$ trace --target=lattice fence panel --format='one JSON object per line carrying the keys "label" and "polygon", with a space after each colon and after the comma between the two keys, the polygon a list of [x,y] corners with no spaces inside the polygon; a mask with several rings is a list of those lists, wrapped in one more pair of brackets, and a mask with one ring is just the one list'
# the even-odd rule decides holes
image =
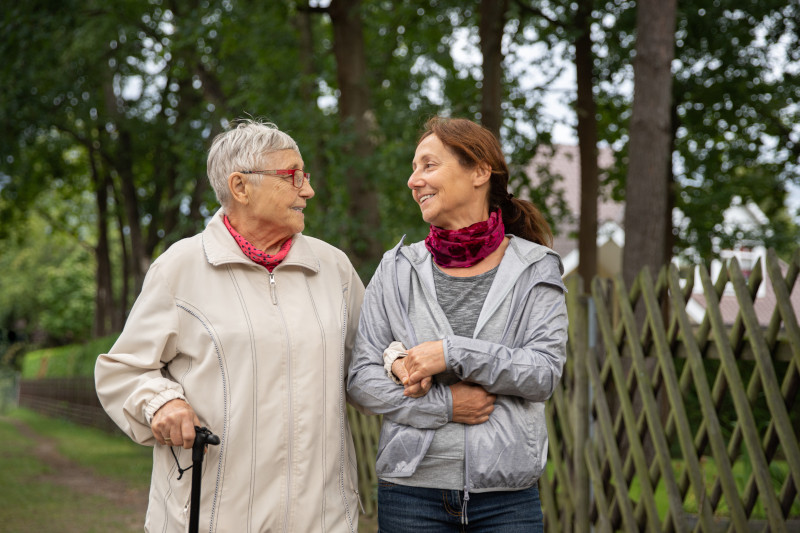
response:
{"label": "lattice fence panel", "polygon": [[[587,305],[581,296],[570,295],[570,360],[560,387],[547,407],[551,466],[540,481],[547,531],[587,531],[590,526],[600,531],[800,531],[800,448],[800,401],[800,327],[790,298],[799,291],[800,250],[783,271],[773,251],[746,276],[735,259],[725,266],[714,281],[702,266],[698,273],[707,312],[699,324],[691,321],[688,310],[694,279],[682,279],[675,265],[664,269],[656,281],[644,270],[629,290],[619,278],[608,284],[596,278],[592,285],[592,301],[596,307],[598,350],[585,338]],[[763,283],[769,285],[774,296],[768,324],[758,318],[756,298]],[[727,306],[734,295],[738,310],[732,323],[723,319],[723,295]],[[577,408],[584,388],[590,390],[589,409]]]}

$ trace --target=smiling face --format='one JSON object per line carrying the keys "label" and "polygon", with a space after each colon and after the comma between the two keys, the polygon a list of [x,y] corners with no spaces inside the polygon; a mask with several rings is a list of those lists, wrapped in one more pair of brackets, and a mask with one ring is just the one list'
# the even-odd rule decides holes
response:
{"label": "smiling face", "polygon": [[429,135],[422,140],[417,147],[412,164],[413,172],[408,181],[414,200],[420,205],[423,221],[441,228],[451,230],[463,228],[488,219],[489,214],[488,193],[490,170],[487,164],[479,164],[471,169],[463,166],[453,152],[438,139],[437,135]]}
{"label": "smiling face", "polygon": [[[288,176],[256,175],[246,175],[236,172],[229,177],[229,183],[234,200],[232,208],[228,214],[234,228],[248,240],[260,249],[268,252],[296,233],[303,231],[305,223],[303,211],[309,199],[315,195],[309,182],[305,181],[302,188],[297,189]],[[261,159],[258,168],[265,170],[290,169],[303,169],[304,165],[301,155],[295,150],[288,149],[270,153]]]}

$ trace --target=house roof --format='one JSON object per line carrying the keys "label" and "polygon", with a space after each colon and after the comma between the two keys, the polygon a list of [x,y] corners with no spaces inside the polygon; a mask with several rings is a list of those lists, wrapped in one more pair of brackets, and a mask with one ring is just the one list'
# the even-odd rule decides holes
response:
{"label": "house roof", "polygon": [[[754,309],[759,325],[763,327],[768,326],[772,318],[772,314],[777,311],[777,299],[770,277],[765,273],[753,302]],[[704,318],[707,307],[707,298],[702,289],[698,268],[696,268],[693,291],[687,306],[687,312],[692,320],[699,324]],[[719,299],[720,312],[725,325],[730,326],[734,324],[740,308],[736,295],[731,283],[729,281]],[[737,258],[744,274],[748,275],[755,262],[760,260],[764,270],[766,252],[762,246],[747,252],[743,260],[741,253],[728,254]],[[795,283],[790,294],[790,302],[795,314],[795,318],[800,318],[800,283]],[[711,280],[716,280],[722,264],[719,260],[711,263]],[[780,267],[782,278],[786,276],[788,265],[779,259],[778,263]]]}
{"label": "house roof", "polygon": [[[542,147],[526,169],[533,187],[542,182],[540,175],[541,169],[545,168],[553,175],[559,175],[561,178],[555,188],[563,193],[568,209],[574,220],[559,224],[559,234],[554,237],[554,248],[562,257],[566,257],[572,250],[577,250],[578,242],[575,236],[579,227],[581,190],[580,181],[580,164],[579,147],[570,145],[552,145],[552,152],[550,147]],[[602,195],[598,200],[598,228],[611,221],[621,228],[624,217],[624,204],[612,200]],[[607,147],[599,150],[598,163],[601,170],[610,167],[613,162],[613,151]]]}

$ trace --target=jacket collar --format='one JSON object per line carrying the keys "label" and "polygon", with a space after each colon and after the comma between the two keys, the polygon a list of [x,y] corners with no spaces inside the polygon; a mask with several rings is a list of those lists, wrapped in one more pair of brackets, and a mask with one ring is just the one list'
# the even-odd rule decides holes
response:
{"label": "jacket collar", "polygon": [[[202,234],[202,241],[207,261],[214,266],[219,266],[227,264],[242,264],[262,269],[265,268],[255,263],[244,254],[225,226],[223,221],[224,209],[220,208],[214,215]],[[316,273],[320,270],[320,258],[315,254],[306,238],[300,233],[293,235],[293,240],[291,248],[285,259],[277,266],[276,270],[291,265],[298,266]]]}
{"label": "jacket collar", "polygon": [[[540,261],[549,254],[557,258],[560,272],[563,276],[564,269],[560,257],[556,252],[549,248],[515,236],[507,233],[510,240],[483,306],[475,330],[475,337],[477,335],[514,287],[525,271],[532,265]],[[433,299],[436,294],[432,270],[432,257],[422,241],[407,245],[403,245],[404,237],[393,250],[396,262],[401,255],[407,259]],[[399,277],[395,274],[398,285],[396,289],[400,297]]]}
{"label": "jacket collar", "polygon": [[[523,239],[510,234],[506,234],[510,239],[508,247],[503,258],[503,262],[511,258],[516,265],[514,269],[520,271],[537,262],[544,258],[548,253],[559,258],[559,267],[563,275],[563,266],[561,263],[560,258],[556,252],[547,247]],[[422,241],[417,242],[410,245],[404,245],[405,235],[394,249],[401,253],[413,264],[418,267],[430,259],[430,254]]]}

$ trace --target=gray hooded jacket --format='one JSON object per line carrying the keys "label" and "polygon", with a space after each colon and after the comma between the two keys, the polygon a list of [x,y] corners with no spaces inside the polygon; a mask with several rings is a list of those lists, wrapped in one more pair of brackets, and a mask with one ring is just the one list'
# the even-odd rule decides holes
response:
{"label": "gray hooded jacket", "polygon": [[544,470],[547,453],[547,433],[543,402],[550,397],[561,376],[565,360],[568,321],[561,275],[563,268],[559,257],[550,249],[510,235],[510,241],[483,306],[472,339],[455,335],[437,301],[433,277],[431,256],[421,241],[406,247],[402,242],[385,254],[366,291],[357,338],[348,374],[348,392],[357,403],[376,413],[384,415],[376,464],[377,475],[385,479],[411,477],[428,450],[436,430],[452,420],[452,399],[449,387],[436,382],[425,396],[416,399],[403,396],[403,389],[387,377],[383,364],[383,351],[394,340],[410,348],[424,342],[442,339],[447,369],[462,380],[479,384],[498,397],[488,422],[466,426],[464,491],[517,490],[532,486]]}

